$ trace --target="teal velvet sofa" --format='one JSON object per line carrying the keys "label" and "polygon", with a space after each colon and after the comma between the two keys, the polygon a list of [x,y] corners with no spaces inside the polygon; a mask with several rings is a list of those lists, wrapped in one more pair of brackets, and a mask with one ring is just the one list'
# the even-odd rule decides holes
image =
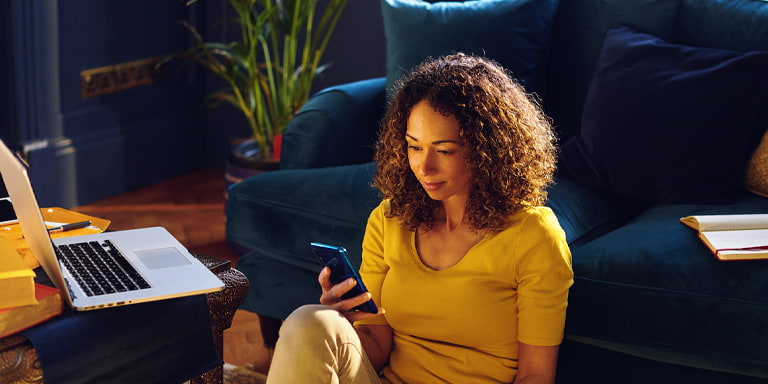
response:
{"label": "teal velvet sofa", "polygon": [[358,264],[366,219],[381,198],[370,185],[375,166],[372,162],[372,148],[386,101],[388,87],[403,71],[425,58],[459,51],[484,54],[504,64],[531,91],[539,95],[559,134],[561,147],[556,183],[549,189],[549,205],[558,216],[572,250],[575,281],[570,293],[566,330],[567,340],[658,361],[757,378],[768,378],[768,260],[718,262],[691,230],[678,222],[682,216],[735,213],[768,213],[768,198],[744,189],[743,174],[768,127],[768,2],[757,0],[498,0],[443,2],[381,0],[387,44],[387,76],[331,87],[316,94],[293,119],[284,136],[280,170],[251,177],[231,187],[227,204],[227,238],[245,253],[236,266],[250,278],[250,292],[242,308],[262,315],[267,342],[275,341],[268,320],[283,319],[298,305],[316,302],[320,293],[316,278],[319,267],[309,248],[311,240],[345,246]]}

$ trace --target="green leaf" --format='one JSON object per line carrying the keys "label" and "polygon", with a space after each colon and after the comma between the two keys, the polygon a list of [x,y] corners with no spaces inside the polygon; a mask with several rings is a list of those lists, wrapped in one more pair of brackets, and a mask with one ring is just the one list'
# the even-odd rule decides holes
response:
{"label": "green leaf", "polygon": [[320,60],[340,16],[349,0],[328,0],[321,11],[318,0],[228,0],[237,17],[229,20],[240,27],[240,40],[229,42],[206,42],[194,26],[187,22],[181,22],[191,32],[195,45],[180,56],[194,61],[224,80],[229,87],[212,93],[208,99],[211,105],[229,104],[241,111],[263,153],[270,153],[273,135],[282,133],[290,120],[309,98],[314,78],[328,68],[330,64],[319,65]]}

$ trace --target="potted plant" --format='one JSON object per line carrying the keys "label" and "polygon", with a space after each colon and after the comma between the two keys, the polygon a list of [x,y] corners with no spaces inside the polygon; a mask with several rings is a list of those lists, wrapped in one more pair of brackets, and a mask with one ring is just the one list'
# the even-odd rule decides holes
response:
{"label": "potted plant", "polygon": [[239,25],[240,33],[239,40],[227,42],[206,42],[196,28],[188,22],[182,22],[192,33],[195,44],[185,55],[203,66],[225,82],[225,87],[210,94],[209,99],[212,105],[229,104],[241,112],[251,131],[250,140],[240,146],[250,148],[247,156],[255,160],[266,160],[277,164],[281,137],[289,121],[308,100],[314,78],[328,67],[319,63],[339,18],[348,0],[324,0],[325,8],[319,9],[320,0],[228,0],[236,15],[232,21]]}

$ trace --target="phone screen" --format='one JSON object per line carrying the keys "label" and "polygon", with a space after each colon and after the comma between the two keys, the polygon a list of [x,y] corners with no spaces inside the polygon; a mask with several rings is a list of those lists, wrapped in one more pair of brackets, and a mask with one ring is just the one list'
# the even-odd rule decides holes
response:
{"label": "phone screen", "polygon": [[[343,300],[357,296],[367,291],[359,275],[351,263],[348,256],[345,248],[318,243],[311,243],[312,249],[322,266],[328,266],[331,270],[331,283],[336,284],[349,278],[354,278],[357,283],[353,288],[342,296]],[[370,300],[352,309],[373,313],[378,313],[378,309],[373,301]]]}
{"label": "phone screen", "polygon": [[15,223],[17,219],[13,206],[9,198],[0,198],[0,225],[5,225]]}

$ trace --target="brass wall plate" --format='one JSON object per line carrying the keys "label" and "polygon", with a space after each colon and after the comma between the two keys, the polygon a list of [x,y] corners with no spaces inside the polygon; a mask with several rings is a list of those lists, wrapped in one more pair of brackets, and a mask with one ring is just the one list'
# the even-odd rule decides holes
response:
{"label": "brass wall plate", "polygon": [[162,58],[149,58],[97,68],[81,71],[80,75],[81,81],[81,94],[83,99],[99,95],[105,95],[115,93],[127,89],[159,82],[162,76],[161,66]]}

